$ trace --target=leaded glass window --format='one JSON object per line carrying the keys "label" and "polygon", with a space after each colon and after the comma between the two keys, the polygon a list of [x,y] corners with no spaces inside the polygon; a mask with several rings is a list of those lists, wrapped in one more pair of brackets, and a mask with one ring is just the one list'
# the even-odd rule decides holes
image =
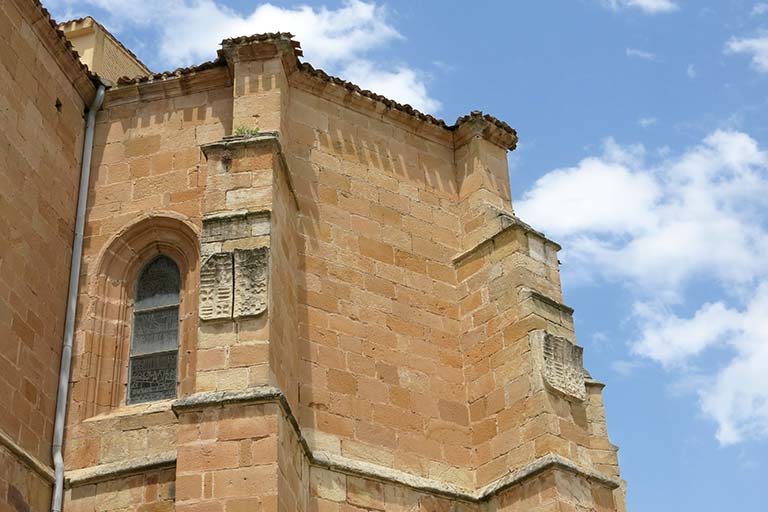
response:
{"label": "leaded glass window", "polygon": [[180,273],[175,263],[167,256],[159,256],[146,265],[139,276],[136,288],[136,299],[134,304],[133,329],[130,354],[127,402],[132,404],[176,397],[179,317]]}

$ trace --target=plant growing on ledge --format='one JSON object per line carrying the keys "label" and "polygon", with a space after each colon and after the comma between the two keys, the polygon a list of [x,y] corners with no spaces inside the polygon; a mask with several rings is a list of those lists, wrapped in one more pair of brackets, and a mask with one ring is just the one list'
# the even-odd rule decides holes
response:
{"label": "plant growing on ledge", "polygon": [[259,128],[248,128],[244,126],[238,126],[235,130],[235,135],[249,137],[253,137],[259,135],[260,131]]}

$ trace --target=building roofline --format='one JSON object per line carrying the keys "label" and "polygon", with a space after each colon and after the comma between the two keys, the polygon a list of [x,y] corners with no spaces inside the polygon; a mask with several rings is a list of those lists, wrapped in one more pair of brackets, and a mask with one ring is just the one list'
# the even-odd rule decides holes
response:
{"label": "building roofline", "polygon": [[99,28],[113,41],[143,68],[146,74],[152,74],[151,69],[128,48],[104,26],[91,16],[82,17],[73,19],[58,23],[58,28],[63,31],[63,27],[70,25],[74,25],[89,21]]}
{"label": "building roofline", "polygon": [[55,61],[60,65],[63,72],[67,76],[85,104],[89,105],[96,91],[97,86],[103,82],[98,75],[89,69],[87,65],[83,64],[78,53],[48,11],[39,0],[17,0],[16,3],[20,10],[27,12],[33,30],[37,31],[43,44],[48,47]]}
{"label": "building roofline", "polygon": [[[399,111],[426,123],[454,132],[462,126],[479,121],[484,121],[504,134],[503,145],[509,150],[515,149],[517,142],[517,133],[509,124],[481,111],[475,111],[460,117],[451,126],[442,119],[422,112],[407,104],[403,104],[338,77],[330,75],[306,62],[299,61],[299,57],[304,56],[299,42],[293,39],[293,34],[286,32],[256,34],[224,39],[220,45],[224,48],[255,43],[263,43],[283,41],[289,43],[293,49],[293,55],[295,59],[295,69],[301,73],[346,89],[352,93],[373,100],[387,108]],[[200,64],[134,78],[122,77],[117,80],[117,87],[141,84],[180,78],[213,68],[228,65],[224,50],[219,50],[217,59]]]}

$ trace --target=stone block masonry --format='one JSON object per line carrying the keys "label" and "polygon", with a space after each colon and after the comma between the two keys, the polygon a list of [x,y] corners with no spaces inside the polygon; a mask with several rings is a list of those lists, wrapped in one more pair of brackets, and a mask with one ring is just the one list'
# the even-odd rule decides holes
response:
{"label": "stone block masonry", "polygon": [[49,505],[52,474],[51,446],[63,330],[84,130],[83,114],[96,92],[95,84],[49,22],[48,15],[36,1],[9,0],[0,3],[0,137],[0,323],[0,510],[43,510]]}
{"label": "stone block masonry", "polygon": [[[505,154],[517,144],[517,135],[507,124],[476,111],[451,125],[298,63],[299,43],[280,33],[224,40],[216,61],[173,73],[117,81],[97,118],[66,435],[67,511],[334,511],[624,511],[616,448],[608,439],[600,385],[584,371],[570,308],[563,304],[556,244],[514,216]],[[57,341],[54,324],[62,318],[64,293],[56,279],[67,272],[55,255],[67,255],[77,158],[52,160],[29,149],[24,104],[44,105],[24,96],[21,83],[1,86],[19,129],[4,132],[25,174],[2,176],[30,193],[5,209],[40,208],[41,197],[56,215],[30,216],[14,227],[25,249],[2,254],[0,277],[10,294],[0,295],[0,309],[17,350],[3,351],[0,408],[23,408],[18,420],[0,419],[10,448],[0,453],[11,469],[0,475],[0,496],[13,506],[42,511],[48,486],[46,407],[54,398]],[[178,267],[178,371],[175,398],[136,404],[126,401],[137,278],[146,264],[162,254]],[[43,143],[74,156],[80,132],[61,122],[60,141]],[[84,107],[78,87],[70,86],[64,116]],[[2,55],[4,66],[23,66],[22,45]],[[40,173],[48,161],[62,186],[53,188]],[[31,305],[35,296],[45,298],[43,319]],[[56,120],[59,114],[41,113],[38,124]],[[24,28],[13,41],[36,40]],[[25,0],[14,0],[0,12],[7,13]]]}

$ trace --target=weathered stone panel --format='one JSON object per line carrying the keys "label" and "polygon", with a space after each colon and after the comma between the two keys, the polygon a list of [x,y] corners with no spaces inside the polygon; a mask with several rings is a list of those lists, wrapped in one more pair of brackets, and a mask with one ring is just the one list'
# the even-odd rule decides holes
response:
{"label": "weathered stone panel", "polygon": [[269,266],[269,247],[261,247],[253,249],[234,249],[234,296],[233,317],[239,317],[257,316],[267,310],[267,293]]}
{"label": "weathered stone panel", "polygon": [[232,253],[226,252],[211,255],[206,258],[201,268],[200,279],[200,300],[199,313],[201,320],[207,320],[228,319],[232,317],[233,309],[233,288],[234,270]]}

